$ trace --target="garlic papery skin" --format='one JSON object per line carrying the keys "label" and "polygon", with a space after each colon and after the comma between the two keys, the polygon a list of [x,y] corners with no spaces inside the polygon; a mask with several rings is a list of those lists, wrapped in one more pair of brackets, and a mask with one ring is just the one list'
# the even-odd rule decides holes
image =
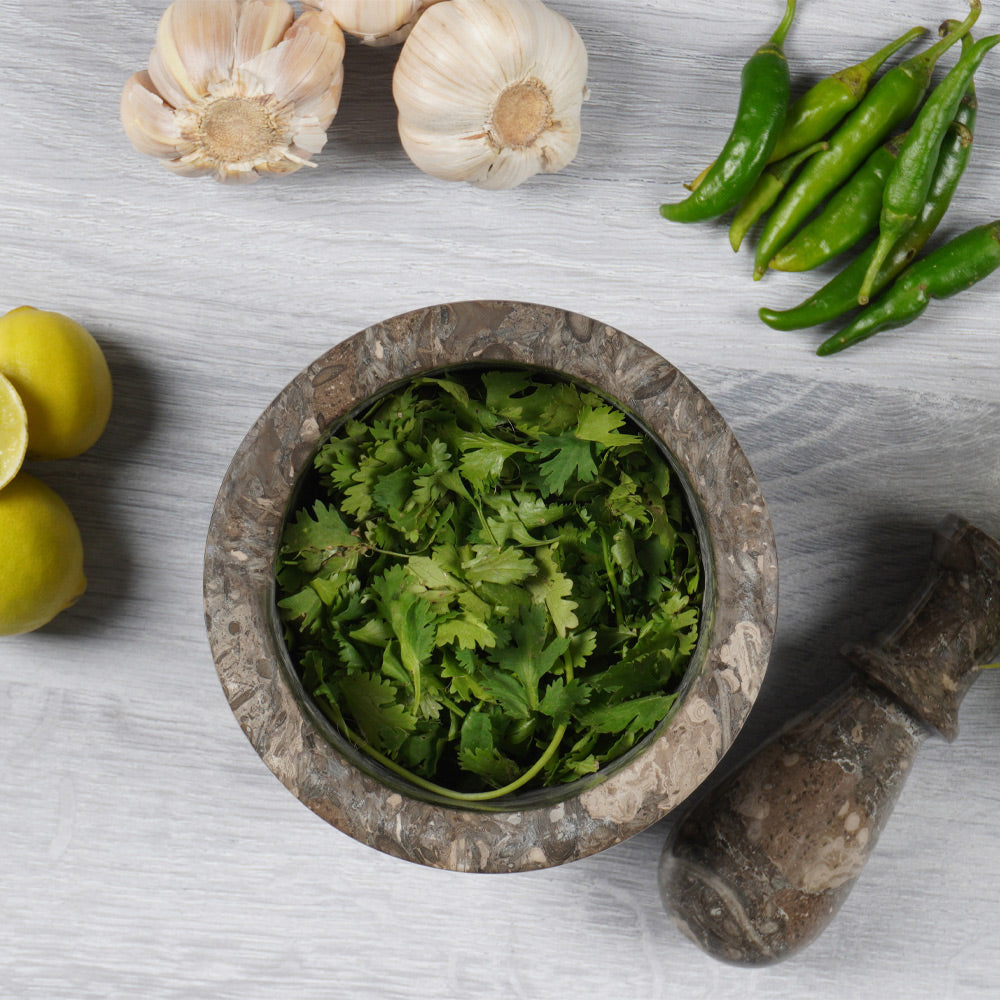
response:
{"label": "garlic papery skin", "polygon": [[424,9],[442,0],[303,0],[304,5],[330,13],[344,32],[359,39],[366,45],[381,46],[401,43],[406,38]]}
{"label": "garlic papery skin", "polygon": [[185,175],[212,175],[220,181],[254,181],[264,174],[287,174],[306,166],[323,147],[341,98],[345,44],[343,33],[330,14],[311,10],[297,18],[286,0],[175,0],[163,14],[147,70],[135,74],[125,83],[119,108],[126,133],[138,151],[157,157],[172,171]]}
{"label": "garlic papery skin", "polygon": [[587,52],[581,37],[567,19],[538,0],[448,0],[424,11],[402,48],[393,76],[393,93],[398,111],[399,137],[408,156],[423,171],[441,179],[468,182],[489,189],[513,188],[538,172],[557,172],[576,156],[581,136],[581,107],[586,96]]}

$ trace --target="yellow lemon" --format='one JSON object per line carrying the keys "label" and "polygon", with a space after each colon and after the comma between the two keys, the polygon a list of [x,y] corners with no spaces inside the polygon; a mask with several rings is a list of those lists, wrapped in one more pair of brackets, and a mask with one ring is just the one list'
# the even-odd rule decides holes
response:
{"label": "yellow lemon", "polygon": [[19,471],[25,457],[27,442],[27,416],[23,403],[14,387],[7,378],[0,374],[0,489],[7,485]]}
{"label": "yellow lemon", "polygon": [[83,571],[83,548],[79,530],[70,510],[56,492],[23,470],[0,493],[0,635],[13,635],[40,628],[74,603],[86,590],[86,582]]}
{"label": "yellow lemon", "polygon": [[78,455],[93,445],[103,432],[110,416],[112,393],[111,377],[103,352],[91,334],[80,324],[61,314],[22,306],[0,317],[0,372],[10,380],[23,402],[27,415],[27,457],[46,459],[67,458]]}

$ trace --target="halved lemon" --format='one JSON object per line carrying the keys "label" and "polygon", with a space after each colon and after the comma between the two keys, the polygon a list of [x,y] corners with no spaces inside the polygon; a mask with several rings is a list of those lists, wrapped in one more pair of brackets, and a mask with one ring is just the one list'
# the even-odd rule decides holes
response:
{"label": "halved lemon", "polygon": [[14,477],[20,469],[25,457],[28,438],[26,410],[20,396],[10,380],[0,373],[0,489],[6,486]]}

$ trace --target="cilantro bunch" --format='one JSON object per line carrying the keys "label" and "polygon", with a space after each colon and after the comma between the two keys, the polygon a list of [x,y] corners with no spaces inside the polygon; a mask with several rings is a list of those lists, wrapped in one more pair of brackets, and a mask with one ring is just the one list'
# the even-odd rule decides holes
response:
{"label": "cilantro bunch", "polygon": [[489,800],[519,789],[561,784],[591,774],[631,748],[666,716],[697,640],[703,577],[694,530],[679,486],[657,445],[618,408],[576,384],[526,370],[462,370],[412,380],[341,426],[316,455],[311,492],[285,525],[277,564],[278,604],[289,649],[308,693],[348,740],[416,785],[456,800]]}

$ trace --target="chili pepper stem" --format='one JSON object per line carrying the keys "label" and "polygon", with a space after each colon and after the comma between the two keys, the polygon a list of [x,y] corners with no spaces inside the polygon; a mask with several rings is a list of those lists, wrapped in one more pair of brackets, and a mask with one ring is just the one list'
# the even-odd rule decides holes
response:
{"label": "chili pepper stem", "polygon": [[789,29],[793,21],[796,10],[796,4],[797,0],[787,0],[785,13],[780,23],[771,37],[770,42],[772,45],[779,46],[783,45]]}
{"label": "chili pepper stem", "polygon": [[887,219],[883,212],[883,218],[880,224],[879,235],[875,245],[875,249],[868,266],[860,288],[857,301],[859,306],[864,306],[869,303],[876,277],[881,266],[888,255],[892,247],[905,232],[909,229],[915,220],[915,216],[898,216]]}
{"label": "chili pepper stem", "polygon": [[913,58],[924,64],[932,67],[944,52],[956,42],[961,40],[969,32],[976,22],[981,12],[981,0],[969,0],[970,6],[970,12],[962,22],[947,22],[954,25],[948,33],[943,36],[932,46],[923,53]]}
{"label": "chili pepper stem", "polygon": [[863,75],[867,78],[875,74],[884,63],[899,50],[926,33],[927,29],[923,26],[917,25],[873,54],[851,69],[838,74],[838,78],[851,81]]}
{"label": "chili pepper stem", "polygon": [[684,187],[690,191],[696,190],[704,180],[714,164],[714,162],[706,166],[692,181],[684,183]]}

